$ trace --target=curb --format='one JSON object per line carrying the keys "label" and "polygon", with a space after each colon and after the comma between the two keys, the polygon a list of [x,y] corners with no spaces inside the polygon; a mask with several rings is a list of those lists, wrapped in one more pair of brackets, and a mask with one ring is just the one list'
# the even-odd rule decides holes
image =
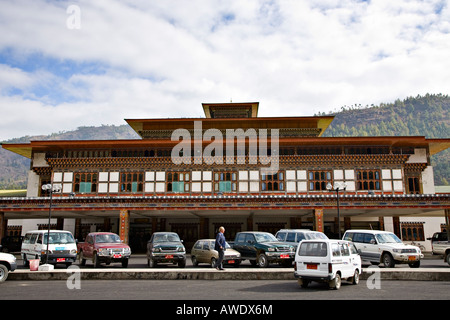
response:
{"label": "curb", "polygon": [[[295,280],[294,273],[292,268],[285,268],[266,270],[256,270],[252,269],[244,270],[233,270],[219,271],[212,269],[154,269],[150,270],[140,269],[81,269],[72,267],[68,269],[46,271],[39,271],[19,270],[9,273],[8,280],[66,280],[77,276],[81,280]],[[383,269],[375,267],[364,268],[360,278],[362,280],[366,280],[375,275],[382,280],[430,281],[450,281],[450,269],[432,268],[420,270],[416,270],[407,268],[387,269]]]}

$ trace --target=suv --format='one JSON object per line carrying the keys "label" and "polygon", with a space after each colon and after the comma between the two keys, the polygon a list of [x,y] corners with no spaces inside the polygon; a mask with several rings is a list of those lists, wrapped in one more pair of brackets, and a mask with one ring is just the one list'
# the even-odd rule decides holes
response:
{"label": "suv", "polygon": [[426,239],[431,241],[432,249],[432,253],[435,254],[439,254],[435,252],[434,246],[435,242],[437,242],[448,241],[448,237],[447,232],[435,232],[432,237]]}
{"label": "suv", "polygon": [[242,260],[248,259],[252,265],[257,265],[260,267],[267,267],[271,263],[281,263],[286,266],[291,266],[294,258],[295,251],[293,246],[279,241],[272,234],[265,232],[240,232],[236,234],[233,248],[241,254]]}
{"label": "suv", "polygon": [[327,282],[331,289],[340,289],[342,279],[348,279],[354,284],[359,284],[359,276],[362,270],[361,265],[361,259],[355,246],[350,242],[341,240],[317,239],[315,240],[303,240],[298,247],[295,259],[294,270],[294,275],[298,280],[299,285],[306,288],[311,281],[322,282]]}
{"label": "suv", "polygon": [[151,237],[147,244],[147,263],[149,267],[156,267],[157,263],[171,263],[176,264],[177,262],[179,267],[184,268],[186,264],[186,251],[184,246],[177,233],[171,232],[154,232]]}
{"label": "suv", "polygon": [[275,236],[279,241],[287,243],[297,248],[299,242],[303,240],[322,239],[329,239],[324,233],[317,231],[312,231],[308,229],[282,229],[277,232]]}
{"label": "suv", "polygon": [[413,268],[418,268],[420,265],[420,261],[424,256],[418,247],[404,244],[394,233],[385,231],[369,230],[347,230],[343,236],[343,240],[352,241],[360,253],[361,259],[370,261],[373,264],[377,265],[381,263],[390,268],[394,267],[396,263],[406,263]]}
{"label": "suv", "polygon": [[[5,281],[7,278],[10,271],[14,271],[17,268],[16,259],[14,255],[6,253],[0,253],[0,283]],[[0,248],[1,250],[1,245]]]}

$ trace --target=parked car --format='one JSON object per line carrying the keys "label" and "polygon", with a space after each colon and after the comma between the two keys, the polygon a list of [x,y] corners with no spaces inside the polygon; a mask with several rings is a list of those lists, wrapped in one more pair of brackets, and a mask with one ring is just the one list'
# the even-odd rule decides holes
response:
{"label": "parked car", "polygon": [[121,241],[120,237],[117,234],[108,232],[95,232],[87,234],[85,241],[77,244],[80,264],[84,266],[86,264],[86,260],[91,260],[95,267],[99,267],[100,263],[105,263],[108,265],[115,262],[120,262],[123,267],[127,267],[129,259],[131,255],[131,250],[129,246]]}
{"label": "parked car", "polygon": [[432,237],[426,239],[431,241],[432,248],[432,252],[433,254],[437,254],[434,249],[434,243],[437,242],[448,241],[448,237],[447,232],[435,232]]}
{"label": "parked car", "polygon": [[[191,260],[194,266],[198,266],[199,263],[209,263],[213,268],[218,258],[218,251],[214,250],[215,240],[213,239],[202,239],[197,241],[192,248],[191,253]],[[238,267],[241,262],[241,254],[237,251],[231,248],[229,244],[226,242],[225,250],[224,255],[223,264],[234,265],[232,266]]]}
{"label": "parked car", "polygon": [[[16,259],[14,255],[6,253],[1,253],[0,251],[0,283],[5,282],[10,272],[14,271],[17,268]],[[0,246],[1,250],[2,246]]]}
{"label": "parked car", "polygon": [[241,254],[242,260],[248,259],[252,265],[257,265],[260,267],[267,267],[271,263],[281,263],[286,266],[291,266],[294,259],[295,250],[293,246],[279,241],[272,234],[265,232],[254,232],[249,231],[245,232],[240,232],[236,234],[233,248]]}
{"label": "parked car", "polygon": [[178,266],[184,268],[186,264],[186,251],[184,246],[177,233],[171,232],[154,232],[151,237],[147,244],[147,261],[149,267],[156,267],[157,264],[162,263],[169,263],[178,264]]}
{"label": "parked car", "polygon": [[329,239],[324,233],[318,231],[314,231],[307,229],[281,229],[274,235],[279,241],[287,243],[291,245],[296,249],[300,241],[304,240],[319,239]]}
{"label": "parked car", "polygon": [[4,253],[13,252],[20,252],[23,239],[23,236],[7,236],[1,239],[1,252],[6,252]]}
{"label": "parked car", "polygon": [[342,279],[348,279],[354,284],[358,284],[361,271],[361,259],[355,246],[351,242],[340,240],[317,239],[315,240],[303,240],[298,246],[295,258],[294,269],[294,275],[298,280],[299,285],[306,288],[311,281],[322,282],[327,282],[330,289],[340,289]]}
{"label": "parked car", "polygon": [[47,230],[34,230],[26,233],[23,240],[21,248],[21,254],[24,266],[29,267],[29,259],[40,259],[44,264],[47,260],[46,258],[47,250],[47,239],[49,239],[48,247],[49,251],[48,257],[48,264],[54,264],[61,263],[69,266],[76,261],[77,255],[77,245],[71,232],[62,230],[50,230],[50,234]]}
{"label": "parked car", "polygon": [[433,243],[433,254],[439,255],[443,256],[445,262],[447,262],[450,266],[450,241],[446,240],[449,238],[445,237],[445,240],[435,241]]}
{"label": "parked car", "polygon": [[376,265],[382,263],[387,267],[391,268],[395,266],[396,263],[406,263],[413,268],[418,268],[420,265],[420,261],[424,256],[418,247],[404,244],[394,233],[385,231],[371,230],[347,230],[342,238],[345,240],[352,241],[360,252],[361,258],[362,260],[366,260]]}

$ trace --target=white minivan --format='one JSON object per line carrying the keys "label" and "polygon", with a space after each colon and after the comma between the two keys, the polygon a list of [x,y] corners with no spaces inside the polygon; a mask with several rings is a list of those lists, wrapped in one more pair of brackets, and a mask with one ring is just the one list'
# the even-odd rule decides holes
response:
{"label": "white minivan", "polygon": [[306,288],[311,281],[322,282],[328,283],[329,287],[333,289],[339,289],[341,286],[341,279],[349,279],[354,284],[359,284],[359,276],[362,270],[361,265],[361,259],[355,246],[350,241],[322,239],[316,239],[314,240],[303,240],[298,246],[295,258],[294,275],[298,280],[299,285]]}
{"label": "white minivan", "polygon": [[29,266],[29,260],[34,259],[40,259],[42,263],[46,263],[47,239],[49,238],[48,248],[49,252],[48,259],[48,264],[53,264],[62,263],[69,267],[76,260],[77,254],[77,245],[71,232],[60,230],[50,230],[50,234],[47,230],[34,230],[26,233],[23,240],[21,248],[21,255],[23,259],[23,266]]}

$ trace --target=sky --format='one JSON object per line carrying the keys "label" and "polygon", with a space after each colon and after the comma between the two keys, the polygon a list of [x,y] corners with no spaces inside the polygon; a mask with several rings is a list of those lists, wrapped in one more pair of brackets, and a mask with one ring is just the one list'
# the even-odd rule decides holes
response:
{"label": "sky", "polygon": [[126,123],[123,119],[204,117],[201,103],[259,102],[259,116],[311,116],[319,112],[338,111],[342,106],[379,104],[424,94],[450,94],[450,8],[447,0],[279,0],[141,0],[132,1],[100,0],[65,1],[23,0],[0,0],[0,141],[27,135],[40,135],[73,130],[80,126],[121,125]]}

